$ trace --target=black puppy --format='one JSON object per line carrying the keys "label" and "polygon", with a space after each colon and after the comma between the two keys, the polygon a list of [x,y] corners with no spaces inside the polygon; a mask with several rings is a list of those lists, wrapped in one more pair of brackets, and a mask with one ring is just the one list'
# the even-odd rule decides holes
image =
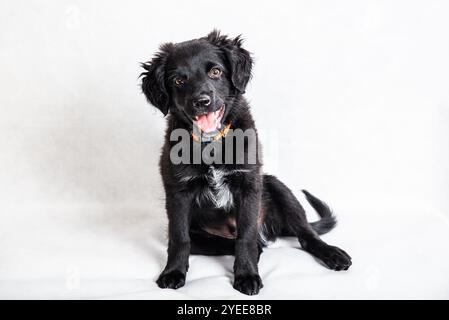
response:
{"label": "black puppy", "polygon": [[[289,188],[273,176],[261,174],[261,165],[255,125],[247,102],[243,96],[247,84],[251,77],[252,61],[249,52],[244,49],[240,37],[231,39],[214,31],[206,37],[176,44],[165,44],[151,61],[142,65],[144,69],[142,87],[148,101],[168,116],[168,125],[160,162],[160,168],[166,195],[166,207],[169,223],[168,262],[156,283],[162,288],[178,288],[184,286],[189,254],[218,255],[235,255],[234,272],[234,288],[245,294],[257,294],[263,285],[258,273],[258,261],[263,245],[279,236],[293,236],[298,238],[302,247],[333,270],[347,270],[351,264],[351,258],[346,252],[321,240],[318,235],[330,231],[337,223],[327,205],[306,191],[303,191],[308,201],[321,217],[320,221],[308,223],[304,210]],[[184,149],[188,162],[173,161],[173,149],[179,141],[173,141],[172,132],[176,129],[188,132],[188,148]],[[220,160],[213,163],[202,158],[196,163],[192,162],[194,150],[198,148],[203,151],[215,142],[219,146],[209,154]],[[243,148],[239,148],[236,136],[228,133],[231,129],[254,132],[256,139],[243,138]],[[254,162],[248,160],[255,149],[257,154]],[[232,162],[222,162],[231,153]],[[230,141],[232,149],[223,148]],[[243,161],[235,161],[243,154]]]}

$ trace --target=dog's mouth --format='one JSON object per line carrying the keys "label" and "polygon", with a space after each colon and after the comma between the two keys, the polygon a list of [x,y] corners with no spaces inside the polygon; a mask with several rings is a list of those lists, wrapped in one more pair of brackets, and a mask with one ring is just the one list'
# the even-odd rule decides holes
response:
{"label": "dog's mouth", "polygon": [[225,107],[224,105],[219,108],[219,109],[215,111],[202,114],[194,117],[194,122],[201,131],[206,133],[210,133],[218,130],[221,129],[223,116],[224,116]]}

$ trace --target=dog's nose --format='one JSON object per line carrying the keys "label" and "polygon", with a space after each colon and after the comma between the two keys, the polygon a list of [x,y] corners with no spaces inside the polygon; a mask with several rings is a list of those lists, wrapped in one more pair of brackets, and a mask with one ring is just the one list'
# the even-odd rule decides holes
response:
{"label": "dog's nose", "polygon": [[201,95],[194,99],[193,100],[193,106],[196,107],[202,107],[209,106],[211,102],[211,100],[210,96],[206,95]]}

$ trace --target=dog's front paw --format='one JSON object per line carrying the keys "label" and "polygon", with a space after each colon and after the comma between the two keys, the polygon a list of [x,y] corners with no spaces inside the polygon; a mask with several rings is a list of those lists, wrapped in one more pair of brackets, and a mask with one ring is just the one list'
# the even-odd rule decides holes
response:
{"label": "dog's front paw", "polygon": [[320,251],[319,259],[329,268],[336,271],[346,270],[350,267],[352,263],[351,258],[345,251],[337,247],[328,245],[323,248]]}
{"label": "dog's front paw", "polygon": [[159,277],[156,282],[160,288],[166,288],[177,289],[185,285],[185,274],[179,271],[170,271],[172,272],[165,273],[163,272]]}
{"label": "dog's front paw", "polygon": [[259,293],[259,291],[263,286],[262,281],[259,275],[257,274],[246,274],[248,275],[243,275],[235,276],[234,284],[233,287],[237,290],[244,294],[249,295],[255,295]]}

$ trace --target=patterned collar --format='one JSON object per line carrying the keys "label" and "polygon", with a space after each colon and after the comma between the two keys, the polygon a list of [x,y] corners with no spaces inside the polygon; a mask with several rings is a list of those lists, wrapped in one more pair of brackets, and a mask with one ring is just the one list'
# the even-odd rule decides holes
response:
{"label": "patterned collar", "polygon": [[216,141],[226,136],[231,126],[231,123],[229,123],[221,130],[215,131],[211,133],[202,133],[199,135],[193,132],[191,134],[194,141],[199,142],[207,142]]}

